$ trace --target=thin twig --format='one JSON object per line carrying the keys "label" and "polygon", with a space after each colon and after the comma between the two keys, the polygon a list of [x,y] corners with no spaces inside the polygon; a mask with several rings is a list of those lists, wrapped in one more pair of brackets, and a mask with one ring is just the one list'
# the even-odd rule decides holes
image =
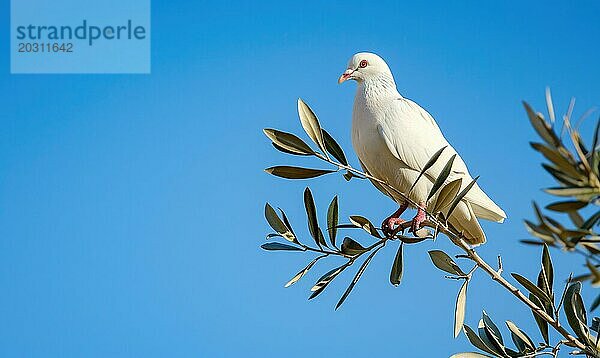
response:
{"label": "thin twig", "polygon": [[466,274],[468,280],[470,280],[473,274],[477,269],[479,267],[478,265],[474,265],[474,266],[467,274],[467,276]]}
{"label": "thin twig", "polygon": [[558,352],[560,351],[560,346],[565,342],[561,340],[555,346],[552,351],[553,352],[553,356],[556,357],[558,356]]}

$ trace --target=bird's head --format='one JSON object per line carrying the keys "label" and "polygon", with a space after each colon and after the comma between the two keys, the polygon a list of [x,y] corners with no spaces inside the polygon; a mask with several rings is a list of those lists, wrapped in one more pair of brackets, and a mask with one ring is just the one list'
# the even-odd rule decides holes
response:
{"label": "bird's head", "polygon": [[360,83],[367,80],[375,79],[382,76],[392,78],[391,72],[385,61],[375,53],[362,52],[356,54],[349,60],[347,68],[343,74],[339,78],[338,83],[340,84],[348,80],[354,80]]}

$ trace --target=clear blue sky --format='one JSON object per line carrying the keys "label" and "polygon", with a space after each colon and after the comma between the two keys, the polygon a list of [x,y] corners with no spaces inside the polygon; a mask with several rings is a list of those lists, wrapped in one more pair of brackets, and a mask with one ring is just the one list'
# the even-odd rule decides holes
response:
{"label": "clear blue sky", "polygon": [[[527,4],[520,2],[436,2],[418,5],[396,2],[346,1],[335,6],[308,1],[286,5],[277,2],[219,3],[196,1],[153,2],[152,14],[152,75],[9,75],[8,36],[8,1],[3,3],[0,65],[0,288],[0,357],[98,357],[381,356],[446,356],[470,347],[464,338],[452,339],[452,306],[459,287],[431,265],[425,251],[434,247],[457,253],[445,240],[406,248],[406,272],[402,284],[394,289],[387,280],[395,249],[390,247],[377,256],[343,307],[337,313],[332,309],[352,275],[344,275],[316,300],[306,301],[312,282],[333,263],[322,265],[291,289],[282,285],[309,261],[309,254],[263,252],[259,248],[269,230],[262,216],[266,200],[286,209],[297,231],[308,240],[301,198],[304,187],[310,183],[322,214],[332,196],[339,193],[342,216],[361,213],[378,221],[394,209],[394,204],[366,183],[333,176],[310,182],[283,181],[262,172],[269,165],[303,163],[274,151],[260,129],[269,126],[300,133],[296,112],[296,97],[303,97],[317,112],[323,124],[339,140],[356,166],[349,133],[354,85],[335,83],[353,52],[372,51],[382,55],[393,70],[400,92],[428,109],[475,174],[480,174],[482,187],[508,212],[506,224],[484,224],[490,241],[479,252],[492,261],[502,253],[505,270],[537,275],[539,251],[517,243],[527,236],[521,219],[531,216],[530,199],[549,200],[538,188],[553,184],[539,167],[539,158],[527,145],[534,137],[519,101],[526,99],[542,110],[545,85],[552,88],[557,107],[564,112],[570,96],[577,96],[576,116],[600,102],[598,50],[600,5],[591,1]],[[483,307],[499,323],[510,318],[540,340],[529,312],[480,274],[469,289],[467,323],[475,326]],[[560,277],[580,268],[579,262],[553,251]],[[586,285],[584,297],[588,302],[593,296]]]}

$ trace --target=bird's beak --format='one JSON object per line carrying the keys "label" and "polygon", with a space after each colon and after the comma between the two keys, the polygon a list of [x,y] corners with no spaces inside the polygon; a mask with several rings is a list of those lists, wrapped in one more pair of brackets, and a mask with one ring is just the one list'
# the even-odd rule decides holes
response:
{"label": "bird's beak", "polygon": [[351,78],[352,74],[356,71],[353,69],[348,69],[339,77],[338,82],[338,84],[340,84]]}

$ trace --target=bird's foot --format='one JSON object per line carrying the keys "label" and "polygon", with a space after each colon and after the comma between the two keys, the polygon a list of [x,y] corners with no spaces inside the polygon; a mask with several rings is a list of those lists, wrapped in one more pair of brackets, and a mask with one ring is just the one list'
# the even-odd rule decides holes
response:
{"label": "bird's foot", "polygon": [[423,206],[420,202],[417,211],[417,213],[413,219],[412,219],[410,231],[411,232],[415,235],[416,235],[417,231],[421,228],[421,224],[425,221],[426,217],[426,214],[424,210]]}
{"label": "bird's foot", "polygon": [[397,232],[398,227],[406,221],[399,216],[405,211],[408,206],[408,203],[403,203],[396,212],[391,215],[382,222],[381,227],[384,234],[387,238],[393,237]]}
{"label": "bird's foot", "polygon": [[405,219],[390,216],[381,223],[382,230],[385,236],[389,238],[394,236],[397,232],[398,227],[407,221],[403,220]]}

